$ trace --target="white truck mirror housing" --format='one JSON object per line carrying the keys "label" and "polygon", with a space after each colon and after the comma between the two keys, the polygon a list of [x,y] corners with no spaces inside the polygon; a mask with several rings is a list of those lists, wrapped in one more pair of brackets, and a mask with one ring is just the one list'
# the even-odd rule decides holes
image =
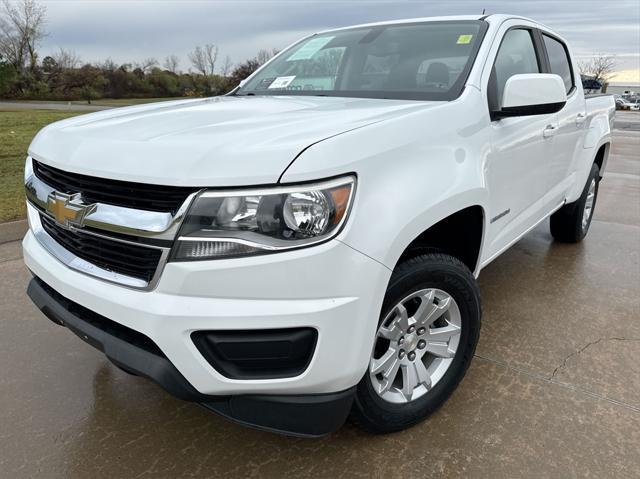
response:
{"label": "white truck mirror housing", "polygon": [[539,74],[520,74],[514,75],[507,80],[503,93],[501,109],[493,114],[494,118],[547,114],[555,113],[563,108],[567,99],[564,82],[560,76],[553,74]]}

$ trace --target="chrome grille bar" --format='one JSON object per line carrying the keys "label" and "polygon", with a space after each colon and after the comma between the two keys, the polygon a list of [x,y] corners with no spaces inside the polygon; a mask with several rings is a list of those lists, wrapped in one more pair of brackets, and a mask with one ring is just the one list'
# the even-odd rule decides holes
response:
{"label": "chrome grille bar", "polygon": [[[178,230],[191,202],[198,192],[191,193],[176,213],[147,211],[100,203],[94,203],[95,207],[83,220],[83,224],[90,227],[115,233],[164,240],[172,240],[176,237]],[[25,185],[27,199],[39,209],[46,213],[48,198],[56,190],[43,182],[32,173],[26,180]],[[79,206],[88,206],[85,202],[79,201]]]}

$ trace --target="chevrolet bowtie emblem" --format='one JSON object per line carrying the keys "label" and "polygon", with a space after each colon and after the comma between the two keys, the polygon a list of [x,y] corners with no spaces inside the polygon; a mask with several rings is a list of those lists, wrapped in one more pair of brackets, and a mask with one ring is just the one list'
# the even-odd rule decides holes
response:
{"label": "chevrolet bowtie emblem", "polygon": [[46,210],[53,216],[57,223],[67,227],[72,226],[81,227],[86,216],[95,210],[96,204],[85,205],[81,203],[79,194],[70,195],[53,191],[48,195]]}

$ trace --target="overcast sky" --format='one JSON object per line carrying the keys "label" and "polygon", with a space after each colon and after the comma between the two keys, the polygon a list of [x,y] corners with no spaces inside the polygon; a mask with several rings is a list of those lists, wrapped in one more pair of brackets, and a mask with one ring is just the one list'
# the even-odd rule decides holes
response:
{"label": "overcast sky", "polygon": [[[488,13],[511,13],[531,17],[555,29],[570,41],[577,55],[585,57],[597,52],[617,55],[617,70],[631,70],[631,80],[640,81],[640,50],[640,0],[561,1],[541,0],[536,1],[474,0],[426,1],[400,0],[390,1],[356,0],[344,1],[200,0],[46,0],[49,36],[43,42],[43,53],[47,54],[60,47],[74,50],[86,62],[101,61],[110,58],[118,63],[139,61],[148,57],[154,57],[161,61],[166,55],[175,54],[181,58],[181,69],[188,70],[187,53],[197,44],[213,43],[219,46],[221,58],[228,54],[236,63],[253,56],[261,48],[282,48],[302,36],[323,29],[373,21],[438,15],[479,14],[484,7]],[[614,80],[627,80],[627,71]]]}

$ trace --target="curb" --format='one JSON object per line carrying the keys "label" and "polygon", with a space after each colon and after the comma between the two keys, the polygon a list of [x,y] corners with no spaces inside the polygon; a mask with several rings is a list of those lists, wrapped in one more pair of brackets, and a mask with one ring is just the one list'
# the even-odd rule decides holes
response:
{"label": "curb", "polygon": [[27,220],[19,220],[5,223],[0,223],[0,244],[15,241],[21,240],[27,232],[28,228],[28,224]]}

